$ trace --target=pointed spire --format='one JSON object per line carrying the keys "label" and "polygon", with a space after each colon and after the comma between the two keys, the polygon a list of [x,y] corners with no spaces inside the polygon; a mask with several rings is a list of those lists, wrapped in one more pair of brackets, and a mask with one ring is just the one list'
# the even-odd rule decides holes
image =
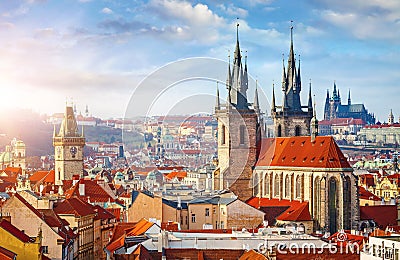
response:
{"label": "pointed spire", "polygon": [[315,95],[314,97],[314,101],[313,116],[311,120],[311,141],[314,142],[318,133],[318,121],[316,115],[316,106]]}
{"label": "pointed spire", "polygon": [[84,125],[82,125],[81,132],[81,136],[84,137]]}
{"label": "pointed spire", "polygon": [[256,80],[256,83],[255,94],[253,106],[256,111],[259,111],[259,101],[258,92],[258,88],[257,83],[258,85],[258,80]]}
{"label": "pointed spire", "polygon": [[350,90],[349,88],[348,95],[348,105],[351,105],[351,98],[350,94]]}
{"label": "pointed spire", "polygon": [[336,82],[334,79],[334,85],[333,94],[333,98],[336,98],[337,96],[337,90],[336,86]]}
{"label": "pointed spire", "polygon": [[299,59],[298,57],[298,64],[297,79],[297,84],[298,92],[302,91],[301,90],[301,82],[300,67],[300,55],[298,55]]}
{"label": "pointed spire", "polygon": [[218,80],[217,82],[217,91],[216,100],[216,104],[215,109],[218,110],[220,109],[220,98],[219,93]]}
{"label": "pointed spire", "polygon": [[308,105],[308,111],[311,112],[312,112],[313,107],[312,104],[312,89],[311,85],[312,86],[311,80],[310,78],[309,86],[309,90]]}
{"label": "pointed spire", "polygon": [[283,67],[282,78],[282,91],[285,92],[286,92],[287,88],[286,90],[286,77],[285,66],[284,61],[285,63],[284,54],[282,54],[282,63]]}
{"label": "pointed spire", "polygon": [[232,83],[232,76],[230,64],[230,58],[229,49],[228,51],[228,71],[226,83],[226,87],[228,90],[230,85],[231,87]]}
{"label": "pointed spire", "polygon": [[239,22],[237,20],[236,29],[236,45],[235,49],[234,56],[233,64],[239,66],[241,65],[241,55],[239,41],[239,35],[238,30],[239,26]]}
{"label": "pointed spire", "polygon": [[327,94],[326,98],[328,101],[330,97],[329,96],[329,89],[327,89]]}
{"label": "pointed spire", "polygon": [[276,112],[275,98],[274,83],[273,81],[272,92],[272,99],[271,110],[271,114],[273,114],[273,112]]}

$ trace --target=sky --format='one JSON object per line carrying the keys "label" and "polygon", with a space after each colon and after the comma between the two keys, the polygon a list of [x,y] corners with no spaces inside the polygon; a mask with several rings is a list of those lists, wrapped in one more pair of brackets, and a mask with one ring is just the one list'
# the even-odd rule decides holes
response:
{"label": "sky", "polygon": [[400,115],[399,89],[400,79],[400,0],[305,0],[301,1],[279,0],[240,0],[230,1],[218,0],[197,1],[157,0],[1,0],[0,5],[0,110],[19,108],[31,109],[36,112],[50,114],[64,111],[66,102],[75,104],[78,110],[84,112],[86,104],[93,116],[105,118],[116,118],[128,115],[172,113],[176,114],[211,113],[215,102],[215,95],[218,81],[222,101],[226,96],[225,83],[228,55],[233,53],[236,39],[236,24],[239,23],[240,47],[247,59],[249,71],[252,81],[248,96],[252,98],[255,81],[262,96],[262,107],[268,113],[274,81],[278,106],[280,102],[280,83],[282,76],[282,56],[286,61],[290,45],[290,27],[293,20],[293,36],[295,53],[300,56],[303,88],[301,94],[305,105],[308,94],[308,82],[311,80],[317,108],[317,115],[321,120],[327,89],[332,92],[334,80],[340,91],[343,103],[347,103],[347,94],[351,90],[352,103],[361,103],[381,121],[386,121],[391,108],[397,120]]}

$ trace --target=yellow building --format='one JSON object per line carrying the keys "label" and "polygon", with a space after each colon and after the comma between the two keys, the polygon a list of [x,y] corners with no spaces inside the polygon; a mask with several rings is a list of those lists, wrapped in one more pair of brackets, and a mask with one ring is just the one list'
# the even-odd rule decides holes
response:
{"label": "yellow building", "polygon": [[399,190],[398,185],[396,179],[390,178],[389,179],[386,175],[376,181],[375,187],[370,187],[368,190],[372,192],[377,196],[384,199],[385,201],[389,201],[392,199],[396,198],[399,193]]}
{"label": "yellow building", "polygon": [[9,222],[3,218],[0,223],[0,246],[16,254],[18,259],[38,259],[38,260],[42,259],[42,255],[40,251],[42,244],[41,231],[36,238],[32,238],[27,235],[14,226]]}

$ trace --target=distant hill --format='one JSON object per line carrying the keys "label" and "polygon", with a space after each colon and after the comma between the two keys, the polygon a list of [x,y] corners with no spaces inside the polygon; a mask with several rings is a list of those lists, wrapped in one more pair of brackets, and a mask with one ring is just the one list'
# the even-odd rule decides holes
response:
{"label": "distant hill", "polygon": [[[54,149],[52,145],[53,125],[44,122],[46,117],[38,114],[30,110],[19,110],[15,111],[0,111],[0,151],[3,151],[5,146],[9,144],[14,137],[23,140],[27,147],[27,156],[38,156],[52,154],[54,153]],[[103,142],[107,143],[118,142],[122,142],[122,130],[106,127],[92,127],[84,126],[84,132],[87,142]],[[138,132],[124,132],[124,140],[129,140],[129,144],[139,143],[142,142],[143,138]],[[60,128],[57,125],[57,130]]]}

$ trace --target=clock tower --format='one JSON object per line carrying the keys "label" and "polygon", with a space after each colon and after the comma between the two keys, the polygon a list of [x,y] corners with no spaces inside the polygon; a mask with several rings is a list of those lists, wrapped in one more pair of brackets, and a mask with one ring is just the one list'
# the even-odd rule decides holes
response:
{"label": "clock tower", "polygon": [[56,129],[54,126],[53,141],[53,145],[55,149],[55,185],[62,185],[62,180],[71,180],[73,175],[83,175],[83,148],[85,145],[85,138],[83,134],[83,128],[81,133],[78,132],[78,126],[74,114],[73,107],[67,106],[58,134],[56,133]]}

